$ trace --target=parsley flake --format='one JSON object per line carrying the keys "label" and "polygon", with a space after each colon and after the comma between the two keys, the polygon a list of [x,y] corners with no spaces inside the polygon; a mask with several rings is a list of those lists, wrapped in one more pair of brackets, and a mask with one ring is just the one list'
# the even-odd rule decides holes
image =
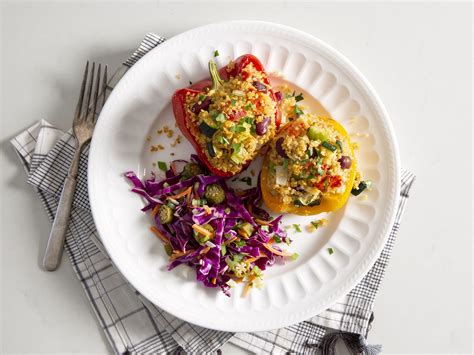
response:
{"label": "parsley flake", "polygon": [[303,114],[304,114],[304,111],[299,107],[297,106],[299,105],[295,105],[294,110],[294,112],[297,116],[298,117]]}
{"label": "parsley flake", "polygon": [[246,242],[243,240],[237,240],[239,241],[235,241],[234,244],[238,247],[242,247],[246,245]]}
{"label": "parsley flake", "polygon": [[167,164],[165,162],[159,161],[158,160],[157,164],[160,170],[164,171],[165,173],[168,169],[167,168]]}
{"label": "parsley flake", "polygon": [[221,144],[225,144],[227,145],[231,143],[226,139],[226,138],[222,136],[218,136],[217,139],[217,141]]}

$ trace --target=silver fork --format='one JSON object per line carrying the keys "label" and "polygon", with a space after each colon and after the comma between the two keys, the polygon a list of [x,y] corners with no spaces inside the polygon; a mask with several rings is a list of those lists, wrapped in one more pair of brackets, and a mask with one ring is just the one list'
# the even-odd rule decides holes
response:
{"label": "silver fork", "polygon": [[[81,153],[85,146],[90,142],[97,119],[96,113],[100,111],[105,101],[107,81],[107,66],[105,66],[102,81],[101,80],[101,64],[98,65],[96,78],[94,78],[95,70],[95,63],[92,63],[92,68],[89,73],[89,62],[87,62],[84,75],[79,98],[73,122],[73,135],[75,139],[76,150],[64,184],[55,218],[47,245],[43,262],[43,266],[46,270],[53,271],[57,269],[61,259],[71,208],[76,186],[79,164]],[[99,93],[99,85],[101,85],[100,94]]]}

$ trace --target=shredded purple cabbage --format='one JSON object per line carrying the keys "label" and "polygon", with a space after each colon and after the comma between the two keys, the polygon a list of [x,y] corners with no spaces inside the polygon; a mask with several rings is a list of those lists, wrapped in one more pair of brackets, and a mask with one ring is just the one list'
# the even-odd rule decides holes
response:
{"label": "shredded purple cabbage", "polygon": [[[226,179],[205,173],[183,180],[181,173],[169,168],[164,179],[158,179],[155,174],[142,182],[133,172],[127,172],[123,175],[133,184],[132,191],[143,197],[147,203],[141,211],[153,211],[155,233],[159,233],[165,245],[165,249],[170,257],[169,271],[181,264],[186,264],[195,269],[197,280],[207,287],[219,287],[226,295],[230,296],[230,290],[236,282],[247,282],[250,287],[260,286],[264,270],[283,257],[275,254],[266,247],[271,246],[272,250],[283,251],[276,243],[281,242],[291,243],[286,233],[280,226],[282,215],[274,219],[261,207],[262,196],[259,182],[256,187],[241,191],[237,191],[227,185]],[[219,184],[224,191],[226,199],[223,203],[211,206],[204,200],[206,185]],[[162,223],[158,211],[163,204],[172,209],[172,220]],[[199,165],[203,171],[208,171],[196,155],[191,155],[191,161]],[[200,228],[212,229],[211,236],[205,236]],[[173,197],[185,191],[191,187],[190,193],[177,198]],[[184,165],[186,160],[173,161],[175,167],[179,164]],[[243,233],[241,229],[245,226],[252,234]]]}

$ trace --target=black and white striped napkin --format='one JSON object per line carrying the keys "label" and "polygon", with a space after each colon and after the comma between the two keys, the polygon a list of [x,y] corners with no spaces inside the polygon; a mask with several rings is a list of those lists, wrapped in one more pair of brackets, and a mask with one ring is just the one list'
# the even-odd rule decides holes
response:
{"label": "black and white striped napkin", "polygon": [[[116,269],[102,246],[91,216],[87,188],[87,170],[88,148],[81,155],[77,187],[65,245],[67,254],[113,350],[116,354],[129,353],[168,353],[182,350],[193,353],[212,353],[228,341],[255,353],[314,353],[323,347],[325,352],[331,351],[337,338],[342,338],[353,351],[363,351],[366,346],[365,339],[373,318],[373,305],[388,262],[407,200],[409,191],[415,178],[411,172],[403,171],[401,175],[401,193],[397,216],[387,243],[375,264],[359,284],[348,294],[324,312],[306,321],[284,328],[271,331],[251,333],[233,333],[211,330],[187,323],[159,309],[138,293]],[[63,132],[42,120],[10,140],[28,174],[28,181],[35,189],[43,203],[49,217],[53,221],[64,180],[74,151],[74,142],[70,132]],[[134,53],[116,72],[108,84],[110,91],[127,70],[149,51],[164,41],[162,37],[149,33]],[[326,333],[329,328],[336,329],[336,333]]]}

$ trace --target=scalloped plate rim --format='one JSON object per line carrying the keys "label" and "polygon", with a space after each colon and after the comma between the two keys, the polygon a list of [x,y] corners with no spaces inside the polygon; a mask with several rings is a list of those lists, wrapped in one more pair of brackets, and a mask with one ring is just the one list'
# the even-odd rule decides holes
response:
{"label": "scalloped plate rim", "polygon": [[[273,321],[256,325],[238,325],[222,323],[218,324],[201,319],[188,317],[184,314],[175,315],[184,320],[203,327],[224,331],[261,331],[279,328],[300,322],[318,314],[347,293],[362,279],[374,264],[384,247],[395,218],[399,198],[400,184],[400,162],[397,142],[394,130],[388,114],[380,99],[372,86],[352,63],[336,50],[318,38],[299,30],[286,26],[269,22],[259,21],[226,21],[202,26],[189,30],[171,38],[161,45],[156,47],[144,56],[144,59],[156,51],[164,51],[170,41],[177,41],[193,34],[213,27],[242,25],[255,26],[273,27],[273,29],[291,33],[296,36],[301,36],[306,42],[313,42],[317,49],[326,51],[325,55],[340,62],[338,68],[351,77],[355,77],[357,81],[352,83],[358,86],[365,95],[367,95],[374,107],[372,108],[383,120],[388,133],[395,167],[392,172],[394,176],[393,196],[390,216],[386,217],[386,232],[384,236],[380,236],[373,241],[376,245],[372,246],[370,261],[366,258],[361,260],[355,267],[357,273],[327,296],[330,301],[325,305],[306,313],[302,312],[292,318],[280,318],[276,317]],[[96,197],[94,193],[97,189],[95,177],[95,164],[101,163],[95,158],[99,156],[97,152],[100,148],[99,138],[95,135],[91,144],[88,175],[88,186],[90,193],[91,210],[99,234],[105,233],[99,212],[96,208]],[[109,107],[107,103],[114,101],[109,99],[121,90],[118,90],[135,71],[139,70],[143,57],[124,76],[112,92],[101,114],[106,113]],[[131,274],[118,263],[114,263],[121,273],[133,284],[134,282],[128,278]],[[114,261],[114,248],[110,245],[104,243],[107,250]],[[99,120],[95,132],[101,131],[103,121]],[[169,313],[176,314],[176,310],[158,306]],[[141,293],[148,299],[154,298],[146,291]]]}

